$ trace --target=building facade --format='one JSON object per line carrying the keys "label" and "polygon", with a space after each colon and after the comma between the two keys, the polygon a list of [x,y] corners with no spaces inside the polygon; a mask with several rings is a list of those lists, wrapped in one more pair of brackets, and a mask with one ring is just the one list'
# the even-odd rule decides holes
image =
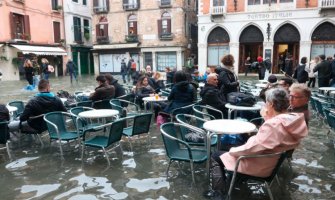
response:
{"label": "building facade", "polygon": [[181,69],[184,65],[186,60],[192,53],[192,48],[196,50],[196,41],[191,36],[195,37],[197,33],[195,26],[196,22],[196,0],[113,0],[93,0],[93,12],[94,34],[95,42],[93,49],[95,72],[111,72],[116,73],[120,72],[121,62],[123,60],[127,63],[131,57],[136,63],[138,71],[147,65],[151,65],[154,71],[164,71],[165,67]]}
{"label": "building facade", "polygon": [[[63,57],[67,55],[62,45],[61,40],[64,36],[64,27],[62,9],[62,0],[0,0],[0,17],[1,21],[0,26],[0,70],[3,75],[2,80],[18,80],[24,77],[23,63],[26,58],[31,59],[37,68],[41,63],[41,58],[47,58],[50,64],[55,67],[55,73],[51,74],[54,76],[63,75],[64,71],[63,62]],[[36,68],[35,74],[40,74],[41,70]]]}
{"label": "building facade", "polygon": [[292,55],[295,64],[299,63],[301,57],[306,56],[309,60],[320,54],[324,54],[332,57],[335,53],[335,0],[321,0],[225,0],[199,0],[198,27],[198,47],[199,67],[200,71],[205,71],[207,66],[215,66],[220,65],[220,59],[227,54],[232,54],[235,59],[235,71],[241,73],[245,71],[244,62],[250,56],[252,61],[256,61],[256,57],[270,58],[272,62],[272,73],[279,73],[281,63],[285,57]]}
{"label": "building facade", "polygon": [[86,0],[64,0],[64,4],[63,9],[64,13],[65,35],[65,45],[67,53],[69,56],[78,67],[78,74],[94,74],[93,56],[91,51],[92,47],[92,1]]}

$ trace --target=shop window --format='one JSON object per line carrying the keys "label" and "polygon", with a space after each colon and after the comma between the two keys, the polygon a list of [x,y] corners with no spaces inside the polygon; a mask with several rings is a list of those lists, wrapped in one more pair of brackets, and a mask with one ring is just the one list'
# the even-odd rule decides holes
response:
{"label": "shop window", "polygon": [[170,67],[172,69],[176,67],[177,65],[177,57],[176,52],[158,52],[156,58],[157,56],[157,68],[156,70],[161,72],[165,71],[166,66],[167,67]]}
{"label": "shop window", "polygon": [[10,17],[11,35],[12,39],[18,39],[29,40],[31,39],[30,32],[30,28],[29,15],[22,15],[10,12]]}
{"label": "shop window", "polygon": [[60,43],[61,37],[60,22],[53,22],[54,38],[54,42],[56,43]]}

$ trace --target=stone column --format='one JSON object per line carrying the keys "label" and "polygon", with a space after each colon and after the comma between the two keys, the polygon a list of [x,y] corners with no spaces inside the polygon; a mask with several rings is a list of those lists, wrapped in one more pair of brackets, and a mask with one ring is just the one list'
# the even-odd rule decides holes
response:
{"label": "stone column", "polygon": [[198,69],[201,74],[204,74],[206,70],[207,66],[207,44],[203,43],[198,43]]}
{"label": "stone column", "polygon": [[299,63],[302,57],[306,57],[308,58],[308,62],[313,58],[310,58],[311,54],[311,46],[312,42],[310,41],[300,41],[299,57]]}
{"label": "stone column", "polygon": [[93,57],[94,67],[94,73],[95,75],[99,75],[100,71],[99,66],[100,68],[99,61],[99,54],[97,53],[93,53]]}
{"label": "stone column", "polygon": [[177,58],[177,70],[182,70],[182,66],[183,68],[182,63],[183,63],[182,60],[182,52],[183,51],[179,50],[176,52]]}
{"label": "stone column", "polygon": [[233,54],[234,60],[235,58],[234,71],[237,75],[238,73],[238,67],[239,51],[239,43],[237,42],[230,42],[229,47],[229,51],[232,56]]}

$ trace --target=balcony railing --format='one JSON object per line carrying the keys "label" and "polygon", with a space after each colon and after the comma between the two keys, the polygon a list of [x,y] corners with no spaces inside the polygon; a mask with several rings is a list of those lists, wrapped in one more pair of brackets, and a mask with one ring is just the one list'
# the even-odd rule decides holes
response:
{"label": "balcony railing", "polygon": [[126,35],[125,37],[125,41],[129,43],[136,42],[140,41],[138,39],[138,35]]}
{"label": "balcony railing", "polygon": [[126,10],[135,10],[139,9],[139,4],[135,3],[131,3],[133,4],[123,4],[123,9]]}
{"label": "balcony railing", "polygon": [[226,10],[225,6],[213,6],[211,9],[211,14],[214,15],[221,15],[225,14]]}
{"label": "balcony railing", "polygon": [[173,40],[173,34],[171,33],[163,33],[159,35],[160,40]]}
{"label": "balcony railing", "polygon": [[335,0],[319,0],[319,5],[321,9],[324,9],[335,8]]}
{"label": "balcony railing", "polygon": [[109,37],[107,36],[97,36],[96,39],[98,44],[108,44],[109,42]]}
{"label": "balcony railing", "polygon": [[108,7],[106,6],[103,6],[99,7],[94,7],[93,10],[94,13],[107,13],[108,11]]}

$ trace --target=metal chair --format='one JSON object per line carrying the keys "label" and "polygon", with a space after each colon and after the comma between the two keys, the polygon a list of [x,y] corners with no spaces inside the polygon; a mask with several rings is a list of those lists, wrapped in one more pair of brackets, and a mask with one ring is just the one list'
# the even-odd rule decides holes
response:
{"label": "metal chair", "polygon": [[[274,179],[276,178],[278,185],[280,185],[279,180],[277,176],[277,173],[281,165],[285,159],[288,153],[284,152],[280,152],[278,153],[265,154],[257,155],[251,155],[241,156],[237,159],[234,171],[228,171],[228,173],[233,174],[229,189],[227,198],[225,199],[229,200],[231,197],[232,192],[235,184],[235,182],[237,179],[241,181],[250,180],[258,181],[264,183],[266,187],[268,193],[271,200],[273,200],[273,195],[272,195],[270,187],[271,187]],[[272,157],[279,157],[279,158],[276,165],[271,174],[267,177],[260,177],[248,175],[237,172],[239,165],[242,160],[249,159],[262,158],[267,159],[265,158],[270,158]]]}
{"label": "metal chair", "polygon": [[36,136],[40,143],[43,148],[44,144],[40,135],[47,130],[47,126],[43,118],[44,118],[44,114],[39,114],[41,115],[34,116],[28,117],[30,118],[26,121],[29,121],[29,123],[34,130],[34,131],[23,130],[20,122],[20,131],[19,129],[20,135],[24,134],[33,135],[31,136]]}
{"label": "metal chair", "polygon": [[118,120],[101,126],[100,126],[92,128],[91,130],[96,131],[107,128],[109,128],[109,132],[108,136],[100,135],[95,136],[91,138],[87,139],[86,134],[91,131],[89,130],[85,130],[83,134],[82,148],[82,152],[81,159],[83,160],[85,146],[88,146],[98,148],[102,148],[103,151],[106,157],[108,164],[110,167],[110,163],[106,148],[113,144],[118,143],[118,145],[111,149],[111,150],[119,146],[122,152],[120,141],[122,137],[123,128],[124,120]]}
{"label": "metal chair", "polygon": [[92,108],[93,107],[95,109],[112,109],[112,107],[110,103],[110,99],[103,99],[105,100],[94,101],[93,104]]}
{"label": "metal chair", "polygon": [[[193,126],[197,128],[203,129],[203,124],[208,120],[202,119],[193,115],[183,114],[179,114],[175,116],[177,121],[178,122],[182,124]],[[183,141],[186,141],[185,136],[185,135],[189,133],[187,128],[181,127],[181,137]],[[217,136],[213,136],[212,138],[211,136],[211,146],[215,146],[217,144],[218,138]],[[203,146],[206,144],[203,142],[188,142],[189,145]],[[203,135],[203,136],[206,141],[206,135],[207,134]],[[198,121],[202,123],[199,125]]]}
{"label": "metal chair", "polygon": [[82,101],[77,103],[77,107],[81,106],[82,107],[92,107],[93,103],[93,101],[89,100],[85,101]]}
{"label": "metal chair", "polygon": [[15,118],[22,114],[24,110],[25,106],[23,101],[12,101],[10,102],[6,105],[17,107],[17,111],[13,112],[13,118]]}
{"label": "metal chair", "polygon": [[44,119],[47,124],[48,132],[49,132],[50,140],[58,140],[61,154],[62,158],[63,156],[63,152],[62,148],[61,141],[68,141],[78,139],[78,144],[80,144],[79,140],[80,136],[79,132],[69,130],[67,123],[68,122],[72,121],[73,125],[74,124],[73,120],[73,116],[69,113],[57,111],[58,112],[52,112],[45,114]]}
{"label": "metal chair", "polygon": [[93,110],[95,109],[88,107],[84,107],[78,106],[80,107],[75,107],[70,109],[70,112],[72,116],[72,119],[74,123],[74,125],[79,133],[79,134],[83,134],[83,131],[86,129],[91,129],[92,127],[101,126],[101,123],[92,123],[92,121],[87,121],[86,119],[78,118],[79,113],[86,111]]}
{"label": "metal chair", "polygon": [[[139,106],[136,104],[126,100],[120,99],[113,99],[109,101],[112,107],[112,109],[118,110],[120,114],[120,117],[125,117],[138,114],[140,110]],[[135,113],[130,113],[128,109],[128,106],[131,105],[134,109],[135,107]]]}
{"label": "metal chair", "polygon": [[[132,148],[130,138],[137,135],[137,136],[141,134],[148,133],[148,137],[150,134],[150,126],[152,117],[152,113],[144,113],[146,114],[141,114],[125,118],[123,119],[132,119],[133,121],[133,125],[129,127],[124,128],[123,131],[123,135],[127,137],[130,144],[131,150]],[[148,138],[150,139],[149,136]]]}
{"label": "metal chair", "polygon": [[195,105],[192,107],[195,115],[196,116],[200,118],[204,118],[209,117],[211,119],[223,119],[224,117],[224,116],[223,112],[208,105]]}
{"label": "metal chair", "polygon": [[12,160],[12,157],[11,156],[9,147],[10,141],[9,142],[10,136],[8,126],[8,122],[6,121],[2,121],[4,122],[0,122],[0,144],[4,144],[6,146],[1,148],[0,149],[6,149],[10,160]]}
{"label": "metal chair", "polygon": [[205,134],[203,130],[190,126],[184,124],[174,123],[169,122],[162,125],[160,129],[164,144],[167,155],[169,159],[169,164],[166,173],[168,178],[169,168],[173,161],[179,161],[189,162],[190,164],[192,176],[192,181],[195,182],[194,173],[194,163],[204,163],[207,159],[207,153],[206,148],[203,149],[193,148],[186,142],[178,138],[177,134],[178,132],[178,128],[185,128],[200,134]]}

